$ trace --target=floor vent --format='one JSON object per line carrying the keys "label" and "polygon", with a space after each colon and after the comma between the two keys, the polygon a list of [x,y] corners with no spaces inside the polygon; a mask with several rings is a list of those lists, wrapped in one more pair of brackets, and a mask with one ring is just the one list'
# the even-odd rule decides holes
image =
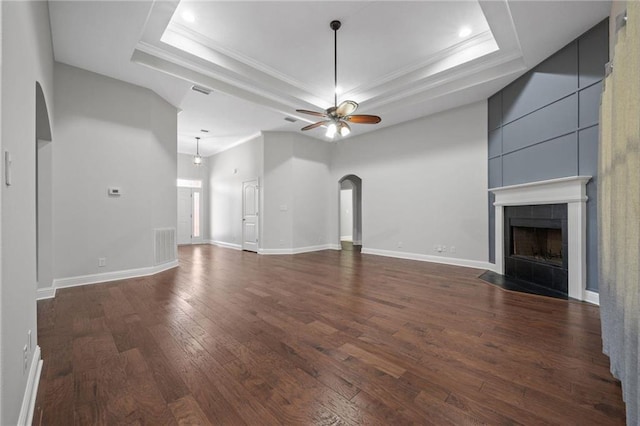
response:
{"label": "floor vent", "polygon": [[173,261],[177,259],[176,252],[176,232],[175,228],[164,228],[160,229],[154,229],[155,239],[154,237],[155,245],[155,265],[158,265]]}

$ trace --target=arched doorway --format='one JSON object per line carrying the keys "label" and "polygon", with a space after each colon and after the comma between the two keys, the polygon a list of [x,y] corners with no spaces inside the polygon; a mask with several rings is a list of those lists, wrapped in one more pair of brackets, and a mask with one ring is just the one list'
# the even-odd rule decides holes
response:
{"label": "arched doorway", "polygon": [[351,174],[345,176],[339,180],[340,195],[339,206],[339,234],[341,244],[344,242],[346,246],[352,245],[359,249],[362,245],[362,179],[355,175]]}
{"label": "arched doorway", "polygon": [[46,288],[52,286],[53,274],[53,268],[52,195],[53,191],[52,184],[52,135],[48,109],[44,94],[40,84],[36,82],[35,98],[36,122],[36,159],[36,249],[36,275],[39,288]]}

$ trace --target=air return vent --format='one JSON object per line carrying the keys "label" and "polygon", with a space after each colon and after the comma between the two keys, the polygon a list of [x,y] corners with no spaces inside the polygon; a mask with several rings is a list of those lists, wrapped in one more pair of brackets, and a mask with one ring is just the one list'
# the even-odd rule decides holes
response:
{"label": "air return vent", "polygon": [[208,95],[211,93],[211,90],[207,88],[201,86],[195,85],[194,84],[191,88],[192,90],[203,94]]}
{"label": "air return vent", "polygon": [[176,260],[176,230],[173,228],[163,228],[159,229],[154,229],[155,257],[155,266]]}

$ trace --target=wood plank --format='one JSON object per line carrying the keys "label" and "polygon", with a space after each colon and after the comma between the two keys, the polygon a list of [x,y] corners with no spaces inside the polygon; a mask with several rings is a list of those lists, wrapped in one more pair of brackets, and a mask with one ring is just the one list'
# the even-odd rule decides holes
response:
{"label": "wood plank", "polygon": [[357,358],[364,362],[373,366],[379,370],[388,374],[398,379],[406,370],[403,368],[376,355],[349,343],[345,343],[340,349],[348,354]]}
{"label": "wood plank", "polygon": [[187,426],[198,425],[205,426],[211,424],[195,399],[191,395],[187,395],[170,403],[169,407],[178,424],[182,426]]}
{"label": "wood plank", "polygon": [[38,302],[38,336],[44,362],[34,418],[34,425],[106,424],[399,424],[582,424],[623,425],[625,409],[619,382],[610,376],[608,359],[601,351],[599,309],[589,304],[504,291],[479,280],[480,270],[330,250],[290,256],[265,256],[205,245],[179,247],[180,267],[153,276],[60,290],[56,298]]}

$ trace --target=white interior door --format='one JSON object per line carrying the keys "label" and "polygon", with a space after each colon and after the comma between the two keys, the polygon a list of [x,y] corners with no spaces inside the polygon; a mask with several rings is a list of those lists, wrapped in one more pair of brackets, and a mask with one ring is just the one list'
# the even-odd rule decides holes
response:
{"label": "white interior door", "polygon": [[177,242],[179,245],[184,244],[191,244],[192,217],[192,189],[179,187],[178,190],[178,229]]}
{"label": "white interior door", "polygon": [[258,251],[258,217],[259,195],[258,180],[253,180],[251,181],[243,182],[242,192],[243,196],[242,240],[242,249],[245,250],[256,252]]}

